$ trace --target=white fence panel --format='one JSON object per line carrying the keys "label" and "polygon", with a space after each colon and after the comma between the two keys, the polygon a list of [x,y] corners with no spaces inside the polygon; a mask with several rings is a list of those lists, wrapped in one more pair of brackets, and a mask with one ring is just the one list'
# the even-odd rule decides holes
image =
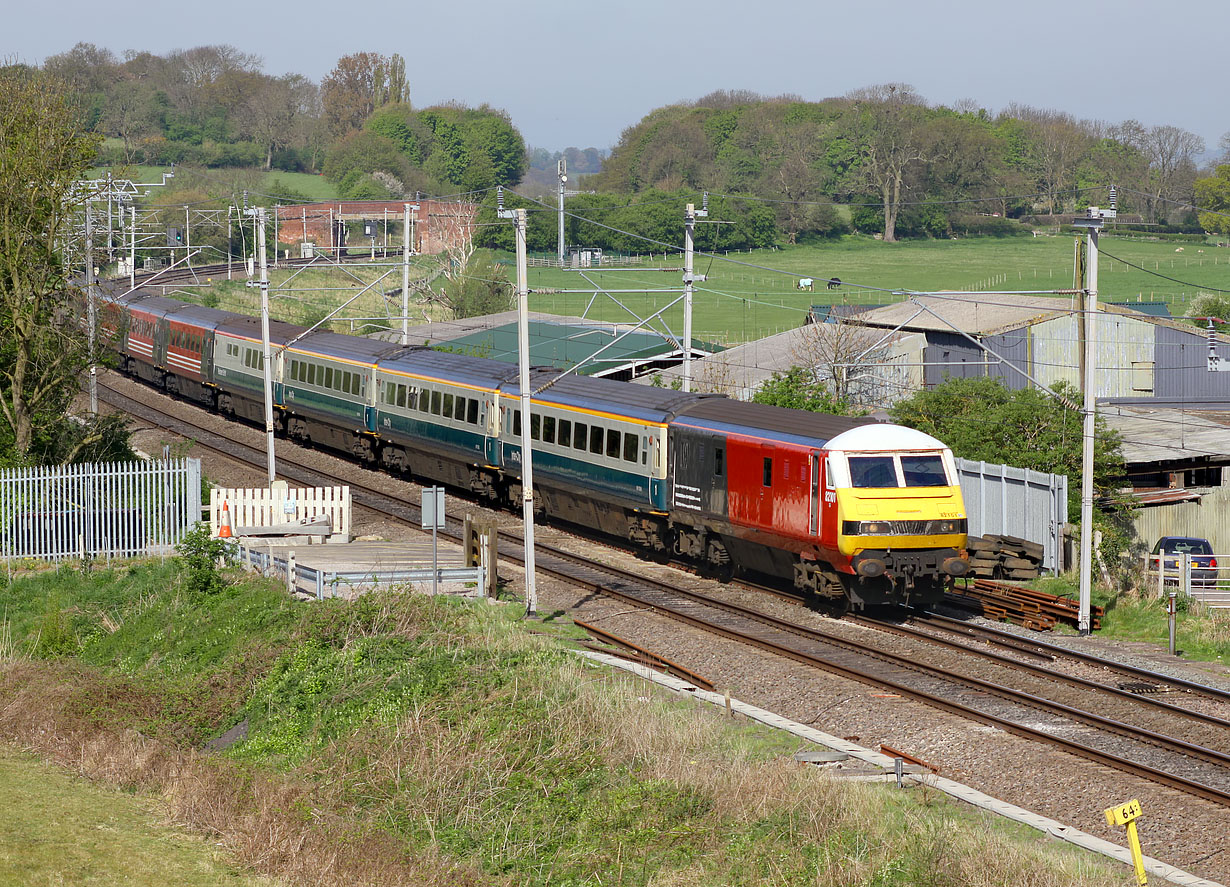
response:
{"label": "white fence panel", "polygon": [[349,541],[351,529],[351,494],[349,485],[332,487],[271,489],[267,487],[259,488],[212,488],[210,498],[210,527],[212,535],[218,535],[224,502],[230,515],[232,532],[238,534],[237,527],[271,527],[276,525],[316,520],[327,517],[331,522],[332,540]]}
{"label": "white fence panel", "polygon": [[1062,531],[1068,515],[1068,480],[1066,475],[1051,474],[999,464],[955,459],[972,535],[999,534],[1015,536],[1044,546],[1043,569],[1056,573],[1062,572],[1066,565],[1062,561]]}
{"label": "white fence panel", "polygon": [[1163,597],[1171,590],[1176,590],[1212,609],[1230,609],[1230,554],[1198,555],[1194,557],[1189,554],[1145,555],[1145,568],[1149,581],[1156,584],[1158,598]]}
{"label": "white fence panel", "polygon": [[86,464],[0,470],[0,558],[60,559],[82,557],[126,557],[168,553],[186,533],[200,518],[201,465],[198,458],[147,462]]}

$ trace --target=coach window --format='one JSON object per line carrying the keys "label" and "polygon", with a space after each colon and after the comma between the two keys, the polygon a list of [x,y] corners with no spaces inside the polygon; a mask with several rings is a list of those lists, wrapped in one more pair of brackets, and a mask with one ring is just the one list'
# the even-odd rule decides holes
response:
{"label": "coach window", "polygon": [[513,435],[520,438],[522,434],[521,411],[519,409],[514,411],[513,428]]}
{"label": "coach window", "polygon": [[572,440],[572,423],[570,420],[560,419],[558,429],[558,444],[562,447],[570,447]]}
{"label": "coach window", "polygon": [[628,433],[623,437],[623,457],[625,461],[636,463],[638,450],[639,435]]}
{"label": "coach window", "polygon": [[325,370],[323,387],[327,389],[333,389],[334,385],[334,367],[326,367]]}
{"label": "coach window", "polygon": [[396,384],[396,405],[400,408],[406,408],[407,390],[407,386],[403,384]]}
{"label": "coach window", "polygon": [[444,418],[452,419],[454,410],[454,395],[446,393],[442,397],[443,402],[442,413]]}
{"label": "coach window", "polygon": [[555,443],[556,435],[556,418],[551,416],[545,416],[543,420],[543,441],[546,443]]}
{"label": "coach window", "polygon": [[442,392],[433,389],[431,397],[431,413],[438,416],[441,415]]}
{"label": "coach window", "polygon": [[430,390],[426,389],[421,389],[419,394],[418,407],[420,411],[426,413],[430,411]]}
{"label": "coach window", "polygon": [[467,412],[466,421],[470,424],[479,425],[479,401],[476,399],[469,399],[467,406]]}
{"label": "coach window", "polygon": [[770,487],[772,483],[772,475],[773,461],[771,457],[765,457],[763,460],[763,486]]}
{"label": "coach window", "polygon": [[474,403],[474,401],[464,397],[458,396],[456,400],[456,407],[454,417],[459,421],[466,422],[467,403]]}
{"label": "coach window", "polygon": [[724,447],[715,447],[714,456],[714,476],[717,477],[723,476],[724,472]]}
{"label": "coach window", "polygon": [[530,431],[532,440],[539,440],[541,432],[541,418],[542,420],[541,414],[531,413],[530,420]]}
{"label": "coach window", "polygon": [[607,429],[607,436],[606,454],[608,458],[618,459],[620,452],[620,432],[615,429]]}
{"label": "coach window", "polygon": [[573,444],[574,448],[583,451],[587,448],[587,437],[588,427],[585,423],[577,422],[574,427]]}

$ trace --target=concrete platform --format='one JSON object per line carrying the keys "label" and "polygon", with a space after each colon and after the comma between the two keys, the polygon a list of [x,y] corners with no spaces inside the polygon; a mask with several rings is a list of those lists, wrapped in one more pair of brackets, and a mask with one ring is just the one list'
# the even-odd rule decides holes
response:
{"label": "concrete platform", "polygon": [[[254,568],[284,576],[293,567],[293,582],[288,580],[288,587],[298,594],[313,597],[353,597],[370,590],[394,587],[426,593],[432,593],[432,542],[384,542],[362,541],[325,545],[307,544],[303,537],[276,540],[249,537],[236,540],[244,560]],[[438,586],[439,593],[481,596],[481,583],[476,586],[475,568],[465,568],[462,547],[441,539],[438,546],[437,563],[441,576]]]}

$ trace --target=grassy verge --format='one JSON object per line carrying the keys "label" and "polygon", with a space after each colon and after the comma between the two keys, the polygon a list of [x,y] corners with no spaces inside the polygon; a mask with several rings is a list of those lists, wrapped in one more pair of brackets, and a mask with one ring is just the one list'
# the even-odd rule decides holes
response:
{"label": "grassy verge", "polygon": [[171,883],[183,887],[254,887],[272,882],[245,874],[198,835],[190,835],[165,825],[159,805],[114,788],[87,782],[30,757],[0,748],[0,886],[70,884],[79,886],[124,884],[133,887],[162,887]]}
{"label": "grassy verge", "polygon": [[[1105,613],[1098,636],[1107,638],[1146,642],[1166,649],[1169,637],[1167,601],[1157,596],[1155,588],[1147,586],[1141,589],[1130,589],[1113,594],[1102,588],[1094,588],[1093,603],[1105,607]],[[1197,603],[1186,604],[1181,597],[1176,629],[1176,647],[1184,658],[1203,661],[1230,661],[1230,612],[1202,607]],[[1043,591],[1079,600],[1079,580],[1073,573],[1064,576],[1041,579],[1031,584]]]}
{"label": "grassy verge", "polygon": [[[796,884],[958,885],[1018,883],[1024,870],[1035,885],[1106,885],[1123,880],[1116,868],[954,805],[925,789],[904,792],[832,780],[790,759],[795,741],[655,694],[638,681],[581,664],[553,638],[527,632],[517,614],[500,608],[406,595],[372,595],[354,603],[292,604],[269,586],[247,583],[197,597],[182,589],[174,564],[84,575],[66,570],[14,582],[9,588],[10,654],[0,675],[0,738],[27,744],[81,771],[163,796],[179,820],[210,833],[252,868],[301,884],[354,883],[603,885]],[[246,721],[247,737],[220,755],[195,753],[203,740]]]}

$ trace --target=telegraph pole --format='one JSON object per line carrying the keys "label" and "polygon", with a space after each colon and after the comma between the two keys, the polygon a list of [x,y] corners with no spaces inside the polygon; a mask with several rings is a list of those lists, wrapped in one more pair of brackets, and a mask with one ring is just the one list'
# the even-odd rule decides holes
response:
{"label": "telegraph pole", "polygon": [[558,246],[557,250],[560,267],[564,267],[565,257],[565,212],[564,208],[567,173],[566,158],[561,158],[557,164],[558,186]]}
{"label": "telegraph pole", "polygon": [[98,416],[97,367],[95,362],[96,348],[96,303],[93,240],[93,219],[92,204],[88,199],[85,204],[85,253],[86,275],[89,373],[88,384],[90,411],[93,416]]}
{"label": "telegraph pole", "polygon": [[130,217],[130,289],[135,289],[135,268],[136,246],[136,207],[133,205],[129,207]]}
{"label": "telegraph pole", "polygon": [[521,414],[522,500],[526,597],[526,616],[536,615],[537,603],[534,550],[534,531],[531,426],[531,397],[529,377],[528,297],[526,227],[526,213],[524,209],[504,210],[502,188],[497,192],[498,218],[510,218],[514,221],[516,241],[518,320],[519,379]]}
{"label": "telegraph pole", "polygon": [[1074,220],[1074,226],[1086,228],[1087,240],[1086,263],[1084,286],[1084,323],[1085,333],[1082,352],[1084,375],[1081,523],[1080,552],[1080,581],[1078,627],[1080,634],[1087,636],[1091,630],[1091,607],[1094,488],[1093,482],[1096,415],[1096,370],[1098,327],[1097,319],[1098,261],[1098,238],[1105,219],[1116,217],[1116,194],[1112,187],[1110,196],[1111,208],[1104,210],[1089,206],[1087,218]]}

